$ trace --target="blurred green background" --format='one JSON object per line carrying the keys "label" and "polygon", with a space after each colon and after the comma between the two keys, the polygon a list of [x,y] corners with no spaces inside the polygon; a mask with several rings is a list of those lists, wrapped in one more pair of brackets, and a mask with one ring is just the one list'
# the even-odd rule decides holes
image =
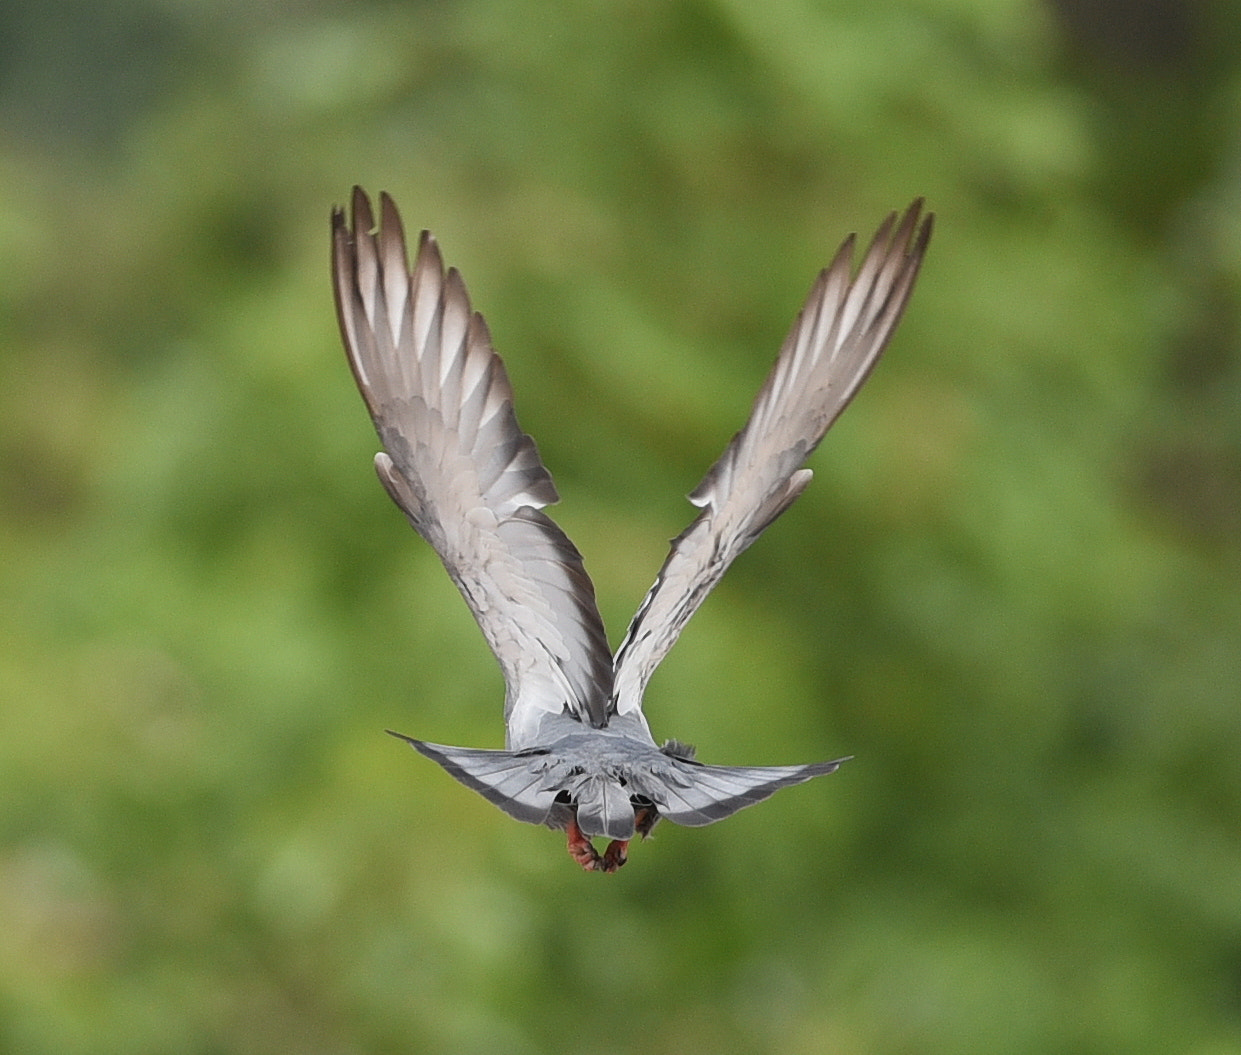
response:
{"label": "blurred green background", "polygon": [[[0,1050],[33,1055],[428,1052],[1235,1055],[1241,1047],[1241,16],[1236,3],[1163,0],[716,0],[559,4],[487,0],[422,4],[12,0],[0,16]],[[394,194],[412,231],[429,226],[470,283],[564,500],[555,515],[585,553],[614,643],[693,509],[683,500],[743,417],[813,277],[845,235],[924,194],[940,220],[919,287],[885,362],[813,460],[817,482],[712,595],[652,684],[647,709],[656,736],[690,739],[710,762],[777,763],[856,755],[841,772],[703,831],[662,826],[614,879],[579,872],[556,833],[516,824],[381,731],[482,746],[500,745],[501,678],[460,598],[372,477],[373,433],[338,346],[328,274],[328,211],[355,183]]]}

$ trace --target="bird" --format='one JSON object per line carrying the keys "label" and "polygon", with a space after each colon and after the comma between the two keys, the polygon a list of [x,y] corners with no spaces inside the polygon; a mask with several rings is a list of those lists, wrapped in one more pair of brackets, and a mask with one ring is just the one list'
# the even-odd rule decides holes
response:
{"label": "bird", "polygon": [[544,510],[560,497],[534,442],[519,426],[507,371],[457,269],[445,267],[436,238],[423,230],[411,263],[400,213],[389,194],[381,194],[377,218],[368,194],[354,187],[351,225],[342,206],[332,208],[332,272],[338,322],[351,370],[381,441],[374,465],[381,484],[415,529],[433,548],[468,605],[504,675],[505,749],[471,748],[431,743],[388,730],[515,819],[565,831],[569,855],[587,872],[615,873],[627,862],[631,839],[648,836],[660,818],[685,827],[712,824],[787,787],[836,771],[848,759],[780,766],[710,765],[697,760],[693,746],[672,738],[657,746],[642,709],[647,683],[687,622],[733,561],[805,490],[813,474],[803,464],[868,377],[906,307],[934,225],[921,197],[882,223],[854,272],[856,235],[850,235],[818,277],[754,402],[749,419],[688,497],[699,513],[677,539],[613,655],[581,553]]}

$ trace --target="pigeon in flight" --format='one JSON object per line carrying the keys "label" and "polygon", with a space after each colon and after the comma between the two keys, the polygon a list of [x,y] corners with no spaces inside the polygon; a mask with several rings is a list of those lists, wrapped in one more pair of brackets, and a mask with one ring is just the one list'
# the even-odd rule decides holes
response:
{"label": "pigeon in flight", "polygon": [[[349,363],[383,445],[374,463],[382,484],[419,534],[434,548],[467,603],[502,669],[505,682],[505,751],[432,744],[394,733],[517,820],[566,830],[569,854],[587,871],[614,872],[625,864],[633,835],[646,836],[660,818],[691,827],[713,823],[782,789],[834,771],[847,759],[799,765],[753,767],[708,765],[695,760],[693,747],[674,739],[657,746],[641,709],[646,684],[686,623],[729,566],[803,491],[813,475],[802,465],[866,379],[903,313],[931,234],[933,215],[922,216],[922,200],[883,222],[853,276],[854,236],[849,237],[817,280],[754,404],[748,421],[689,497],[700,514],[677,539],[615,655],[610,650],[592,586],[579,551],[544,510],[559,498],[534,442],[518,425],[507,373],[456,269],[445,270],[436,240],[424,230],[411,268],[401,219],[390,197],[382,195],[377,225],[368,195],[354,188],[351,227],[342,208],[333,209],[333,275],[338,319]],[[591,837],[611,840],[601,854]]]}

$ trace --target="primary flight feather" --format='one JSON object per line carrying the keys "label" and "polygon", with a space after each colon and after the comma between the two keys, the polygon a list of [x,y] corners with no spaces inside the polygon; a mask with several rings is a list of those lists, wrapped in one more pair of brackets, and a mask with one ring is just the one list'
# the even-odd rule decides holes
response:
{"label": "primary flight feather", "polygon": [[[881,225],[854,276],[852,235],[820,274],[753,406],[750,418],[690,496],[701,513],[677,539],[613,658],[581,554],[543,509],[559,499],[550,475],[515,416],[511,386],[482,316],[473,311],[460,274],[444,267],[436,240],[424,230],[411,268],[401,219],[390,197],[381,195],[378,224],[366,193],[354,188],[352,227],[341,209],[333,210],[333,273],[338,319],[349,362],[382,443],[374,463],[381,482],[419,534],[434,548],[476,619],[504,674],[506,750],[451,747],[400,737],[516,819],[566,830],[570,854],[586,869],[613,872],[626,862],[632,836],[646,835],[661,817],[689,826],[713,823],[786,787],[835,770],[843,761],[772,767],[711,766],[695,761],[693,749],[676,740],[657,747],[641,709],[646,684],[685,624],[731,563],[806,488],[812,474],[802,465],[874,367],[909,298],[933,225],[920,200]],[[594,835],[612,840],[602,854],[590,842]]]}

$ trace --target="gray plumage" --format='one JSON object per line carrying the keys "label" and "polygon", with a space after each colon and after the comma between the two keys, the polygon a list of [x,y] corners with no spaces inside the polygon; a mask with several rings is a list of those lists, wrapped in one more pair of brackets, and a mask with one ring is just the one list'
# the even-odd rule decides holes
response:
{"label": "gray plumage", "polygon": [[[850,236],[817,281],[757,398],[748,421],[689,497],[702,512],[677,539],[613,658],[581,555],[543,509],[559,497],[532,439],[517,424],[507,374],[455,268],[445,271],[436,241],[424,231],[411,269],[401,221],[392,199],[382,195],[378,227],[367,195],[354,188],[352,229],[340,208],[333,211],[333,272],[338,316],[347,356],[384,448],[374,459],[380,480],[416,530],[432,545],[471,609],[505,676],[505,751],[439,746],[396,734],[516,819],[568,830],[570,850],[583,866],[611,872],[624,863],[627,841],[662,818],[690,826],[712,823],[783,788],[835,770],[843,761],[772,767],[705,766],[679,741],[657,747],[641,711],[647,681],[697,607],[730,565],[804,490],[812,474],[801,466],[866,378],[900,318],[930,237],[932,216],[921,217],[921,200],[883,223],[853,278],[854,238]],[[591,835],[615,840],[602,857],[589,845]]]}

